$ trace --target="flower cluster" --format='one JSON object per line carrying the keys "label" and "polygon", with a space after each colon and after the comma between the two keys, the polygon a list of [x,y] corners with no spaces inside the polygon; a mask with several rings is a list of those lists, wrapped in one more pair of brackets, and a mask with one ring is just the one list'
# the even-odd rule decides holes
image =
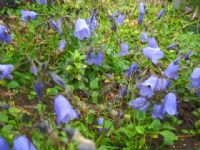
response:
{"label": "flower cluster", "polygon": [[98,66],[101,66],[103,62],[103,56],[102,52],[98,52],[96,56],[95,57],[95,53],[93,52],[89,53],[91,54],[88,53],[85,58],[85,62],[86,62],[90,65],[96,64],[94,65]]}

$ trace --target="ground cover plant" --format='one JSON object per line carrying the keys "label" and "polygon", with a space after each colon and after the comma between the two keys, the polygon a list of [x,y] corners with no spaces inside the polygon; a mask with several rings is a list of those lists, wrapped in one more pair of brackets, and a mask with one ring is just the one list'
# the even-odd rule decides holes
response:
{"label": "ground cover plant", "polygon": [[54,1],[38,0],[36,1],[10,1],[3,6],[4,1],[0,1],[0,114],[0,150],[7,150],[11,149],[18,150],[61,150],[66,149],[93,150],[128,149],[132,150],[143,149],[196,149],[200,148],[200,42],[199,30],[200,30],[198,1],[192,6],[183,3],[180,7],[175,9],[172,2],[153,3],[132,1],[93,1],[89,0],[85,1]]}

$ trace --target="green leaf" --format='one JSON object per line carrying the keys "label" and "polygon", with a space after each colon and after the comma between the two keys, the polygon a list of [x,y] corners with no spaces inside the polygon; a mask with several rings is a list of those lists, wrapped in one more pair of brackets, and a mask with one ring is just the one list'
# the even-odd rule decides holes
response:
{"label": "green leaf", "polygon": [[153,121],[148,127],[148,129],[152,129],[154,131],[158,131],[161,126],[160,120],[156,119],[154,120]]}
{"label": "green leaf", "polygon": [[137,133],[141,134],[145,134],[144,133],[145,130],[143,126],[136,126],[136,128],[135,128],[137,132]]}
{"label": "green leaf", "polygon": [[8,116],[4,114],[0,114],[0,122],[7,123],[8,121]]}
{"label": "green leaf", "polygon": [[18,82],[13,80],[14,81],[12,81],[9,83],[8,83],[7,87],[11,89],[14,89],[19,87],[20,86]]}
{"label": "green leaf", "polygon": [[99,93],[95,91],[93,92],[92,93],[92,102],[97,103],[99,94]]}
{"label": "green leaf", "polygon": [[169,145],[173,144],[174,141],[178,139],[177,138],[176,135],[172,132],[168,130],[166,130],[159,133],[164,137],[164,144]]}
{"label": "green leaf", "polygon": [[99,84],[98,83],[99,79],[97,78],[94,80],[90,81],[90,85],[91,89],[98,89],[99,88]]}
{"label": "green leaf", "polygon": [[53,96],[58,94],[58,89],[56,88],[48,88],[47,91],[47,95],[52,95]]}

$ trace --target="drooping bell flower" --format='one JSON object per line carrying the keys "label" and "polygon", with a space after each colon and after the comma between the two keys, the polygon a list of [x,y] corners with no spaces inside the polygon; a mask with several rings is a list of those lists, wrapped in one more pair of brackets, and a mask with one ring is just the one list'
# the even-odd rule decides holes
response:
{"label": "drooping bell flower", "polygon": [[129,55],[128,44],[124,43],[121,43],[120,46],[120,50],[119,54],[122,56],[126,56],[128,53]]}
{"label": "drooping bell flower", "polygon": [[145,56],[153,62],[154,65],[155,63],[155,66],[158,62],[158,60],[164,57],[164,53],[162,52],[158,46],[156,41],[155,38],[151,38],[149,39],[148,40],[148,47],[143,48],[142,51],[144,56]]}
{"label": "drooping bell flower", "polygon": [[138,98],[137,98],[133,100],[132,99],[129,103],[129,107],[130,106],[135,109],[138,109],[145,112],[145,110],[146,112],[150,104],[144,97],[140,97]]}
{"label": "drooping bell flower", "polygon": [[89,38],[90,36],[90,30],[85,20],[80,18],[76,20],[75,23],[75,32],[74,33],[75,37],[76,37],[80,40],[84,40],[85,38]]}
{"label": "drooping bell flower", "polygon": [[189,59],[192,55],[193,52],[192,51],[188,51],[188,52],[184,57],[185,62],[186,61],[189,60]]}
{"label": "drooping bell flower", "polygon": [[96,58],[95,57],[95,53],[93,52],[90,53],[90,58],[88,60],[88,64],[90,65],[94,64]]}
{"label": "drooping bell flower", "polygon": [[63,79],[58,75],[52,72],[50,72],[50,76],[54,82],[64,88],[65,88],[65,83]]}
{"label": "drooping bell flower", "polygon": [[57,120],[57,124],[60,125],[62,123],[70,123],[68,122],[72,119],[76,119],[78,118],[78,114],[74,111],[70,103],[65,97],[61,95],[57,95],[55,98],[54,105],[54,109],[56,114]]}
{"label": "drooping bell flower", "polygon": [[157,119],[155,118],[159,119],[163,119],[164,118],[163,105],[161,104],[154,104],[152,111],[152,118]]}
{"label": "drooping bell flower", "polygon": [[91,18],[87,18],[86,21],[87,24],[90,30],[90,31],[94,31],[96,29],[97,25],[97,21],[96,16],[93,15]]}
{"label": "drooping bell flower", "polygon": [[138,24],[141,25],[143,21],[145,12],[145,8],[144,3],[140,3],[139,6],[139,13]]}
{"label": "drooping bell flower", "polygon": [[0,135],[0,149],[3,150],[9,150],[10,149],[8,144],[6,140],[2,137]]}
{"label": "drooping bell flower", "polygon": [[31,62],[30,71],[36,76],[37,76],[38,70],[34,62],[33,61]]}
{"label": "drooping bell flower", "polygon": [[138,64],[135,63],[131,65],[126,73],[126,77],[129,78],[131,77],[132,73],[134,73],[138,71]]}
{"label": "drooping bell flower", "polygon": [[63,31],[61,27],[62,23],[62,18],[58,19],[57,21],[53,20],[51,22],[52,27],[57,31],[58,31],[59,35],[62,35],[63,33]]}
{"label": "drooping bell flower", "polygon": [[103,122],[104,122],[104,118],[98,118],[97,123],[99,127],[98,128],[99,132],[103,131],[102,130]]}
{"label": "drooping bell flower", "polygon": [[165,13],[165,9],[161,9],[161,10],[157,16],[158,21],[161,17],[163,17],[163,16]]}
{"label": "drooping bell flower", "polygon": [[177,113],[177,99],[175,94],[173,93],[169,93],[165,96],[164,100],[163,111],[163,113],[166,113],[170,115],[171,116],[178,114]]}
{"label": "drooping bell flower", "polygon": [[39,3],[37,4],[47,4],[47,0],[35,0]]}
{"label": "drooping bell flower", "polygon": [[142,83],[137,86],[137,87],[140,91],[140,95],[143,96],[147,96],[145,97],[151,98],[153,96],[154,90],[156,87],[158,79],[156,76],[153,75],[150,77]]}
{"label": "drooping bell flower", "polygon": [[35,147],[29,139],[23,135],[20,136],[14,139],[13,150],[36,150],[36,148]]}
{"label": "drooping bell flower", "polygon": [[42,85],[41,81],[38,80],[35,85],[35,91],[37,95],[41,100],[42,97]]}
{"label": "drooping bell flower", "polygon": [[13,75],[12,77],[11,73],[14,68],[13,65],[7,64],[0,64],[0,79],[13,79]]}
{"label": "drooping bell flower", "polygon": [[121,14],[116,18],[115,23],[118,25],[123,25],[123,23],[125,16],[124,14]]}
{"label": "drooping bell flower", "polygon": [[170,44],[167,48],[167,50],[171,50],[175,49],[178,45],[175,43]]}
{"label": "drooping bell flower", "polygon": [[38,15],[35,11],[33,11],[21,10],[20,12],[22,16],[21,18],[23,22],[24,20],[26,22],[27,21],[36,19]]}
{"label": "drooping bell flower", "polygon": [[109,16],[110,20],[114,20],[114,18],[118,15],[118,11],[116,9],[113,14]]}
{"label": "drooping bell flower", "polygon": [[98,52],[96,58],[94,60],[94,64],[98,66],[101,66],[103,62],[103,56],[102,52]]}
{"label": "drooping bell flower", "polygon": [[0,24],[0,41],[5,42],[8,44],[10,43],[11,39],[10,34],[6,26],[4,26]]}
{"label": "drooping bell flower", "polygon": [[58,53],[62,53],[64,50],[66,46],[66,40],[64,39],[59,42],[59,46],[56,52]]}
{"label": "drooping bell flower", "polygon": [[165,78],[159,78],[156,85],[156,91],[163,91],[167,89],[170,85],[171,82]]}
{"label": "drooping bell flower", "polygon": [[170,64],[169,65],[165,71],[163,73],[166,77],[170,79],[174,79],[177,80],[178,78],[178,76],[179,64],[178,65],[179,60],[177,60],[175,61]]}
{"label": "drooping bell flower", "polygon": [[143,32],[141,35],[140,40],[142,43],[149,41],[148,40],[148,33],[147,32]]}
{"label": "drooping bell flower", "polygon": [[194,69],[190,77],[190,79],[192,82],[192,88],[200,88],[200,67],[198,67]]}

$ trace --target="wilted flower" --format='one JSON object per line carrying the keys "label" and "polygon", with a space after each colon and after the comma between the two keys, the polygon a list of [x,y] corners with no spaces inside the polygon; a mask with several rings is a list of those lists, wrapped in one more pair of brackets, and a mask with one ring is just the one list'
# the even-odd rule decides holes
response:
{"label": "wilted flower", "polygon": [[116,18],[115,23],[119,25],[123,25],[123,20],[124,22],[125,15],[121,14]]}
{"label": "wilted flower", "polygon": [[148,47],[146,47],[142,49],[143,55],[150,59],[154,64],[157,64],[158,63],[158,59],[160,59],[164,57],[164,53],[162,52],[158,46],[156,41],[155,38],[152,38],[148,39]]}
{"label": "wilted flower", "polygon": [[140,40],[142,42],[147,42],[148,40],[148,33],[147,32],[143,32],[141,35]]}
{"label": "wilted flower", "polygon": [[156,90],[159,91],[165,90],[169,87],[170,83],[170,81],[165,78],[159,78],[156,85]]}
{"label": "wilted flower", "polygon": [[165,9],[161,9],[161,10],[158,15],[157,18],[158,20],[164,15],[165,11]]}
{"label": "wilted flower", "polygon": [[152,75],[151,77],[150,77],[142,83],[137,86],[138,89],[140,89],[140,95],[144,96],[148,96],[146,97],[151,98],[153,94],[153,92],[156,87],[158,79],[157,77]]}
{"label": "wilted flower", "polygon": [[189,59],[191,56],[193,52],[191,51],[189,51],[184,57],[185,62],[186,61],[189,60]]}
{"label": "wilted flower", "polygon": [[135,63],[131,65],[126,73],[126,77],[129,78],[131,77],[132,73],[134,73],[138,71],[138,64]]}
{"label": "wilted flower", "polygon": [[42,83],[38,80],[36,83],[35,87],[35,91],[37,95],[41,100],[42,96]]}
{"label": "wilted flower", "polygon": [[165,96],[164,100],[163,113],[167,113],[172,116],[172,115],[176,115],[177,113],[177,99],[175,94],[173,93],[169,93]]}
{"label": "wilted flower", "polygon": [[11,40],[10,34],[7,28],[7,27],[4,26],[0,24],[0,40],[3,42],[5,42],[9,44]]}
{"label": "wilted flower", "polygon": [[120,54],[121,56],[125,56],[125,55],[129,54],[128,45],[129,44],[123,43],[120,45]]}
{"label": "wilted flower", "polygon": [[173,79],[177,80],[178,78],[178,72],[179,68],[178,61],[173,61],[175,62],[172,62],[164,72],[163,74],[170,79]]}
{"label": "wilted flower", "polygon": [[178,45],[175,43],[170,44],[167,48],[167,50],[171,50],[175,49]]}
{"label": "wilted flower", "polygon": [[35,11],[31,11],[21,10],[20,12],[22,16],[21,19],[24,21],[29,21],[29,19],[33,20],[36,19],[38,15]]}
{"label": "wilted flower", "polygon": [[150,104],[144,97],[140,97],[138,98],[137,98],[133,100],[132,99],[129,103],[129,107],[130,106],[135,109],[138,109],[145,112],[145,110],[146,112]]}
{"label": "wilted flower", "polygon": [[35,0],[39,3],[37,4],[47,4],[47,0]]}
{"label": "wilted flower", "polygon": [[161,104],[154,104],[152,111],[152,118],[164,119],[162,118],[164,118],[163,105]]}
{"label": "wilted flower", "polygon": [[200,67],[198,67],[194,69],[190,77],[190,79],[192,82],[192,87],[195,88],[200,88]]}
{"label": "wilted flower", "polygon": [[139,13],[138,24],[141,25],[142,24],[145,12],[145,10],[144,3],[140,3],[139,6]]}
{"label": "wilted flower", "polygon": [[59,126],[62,123],[69,123],[70,119],[76,119],[78,118],[78,114],[74,111],[70,103],[65,97],[61,95],[57,95],[55,98],[54,104],[54,108],[57,118],[57,122]]}
{"label": "wilted flower", "polygon": [[29,141],[29,139],[22,135],[23,136],[20,136],[14,139],[14,143],[13,150],[36,150],[35,146],[30,142],[32,141]]}
{"label": "wilted flower", "polygon": [[75,25],[75,32],[74,33],[75,37],[79,38],[77,39],[84,40],[86,38],[90,37],[90,30],[85,20],[80,18],[76,20]]}
{"label": "wilted flower", "polygon": [[120,93],[119,93],[121,97],[125,97],[125,96],[127,93],[127,86],[125,85],[126,86],[122,86],[120,90]]}
{"label": "wilted flower", "polygon": [[90,29],[90,31],[94,31],[96,29],[97,25],[97,21],[96,16],[93,15],[91,18],[87,18],[86,21],[87,24]]}
{"label": "wilted flower", "polygon": [[62,18],[58,19],[57,21],[53,20],[51,22],[52,27],[57,31],[59,32],[59,35],[62,35],[63,32],[61,27],[62,23]]}
{"label": "wilted flower", "polygon": [[59,46],[57,50],[57,53],[59,53],[63,52],[66,46],[66,40],[64,39],[60,41]]}
{"label": "wilted flower", "polygon": [[34,62],[33,61],[31,62],[30,71],[36,76],[37,76],[38,70]]}
{"label": "wilted flower", "polygon": [[64,88],[65,86],[64,80],[58,75],[54,73],[51,72],[50,75],[53,81],[57,84]]}
{"label": "wilted flower", "polygon": [[1,75],[0,73],[0,79],[13,79],[13,76],[9,73],[11,73],[14,67],[12,66],[14,65],[6,64],[0,64],[0,71]]}
{"label": "wilted flower", "polygon": [[7,142],[4,138],[0,136],[0,146],[1,150],[9,150],[9,146]]}

